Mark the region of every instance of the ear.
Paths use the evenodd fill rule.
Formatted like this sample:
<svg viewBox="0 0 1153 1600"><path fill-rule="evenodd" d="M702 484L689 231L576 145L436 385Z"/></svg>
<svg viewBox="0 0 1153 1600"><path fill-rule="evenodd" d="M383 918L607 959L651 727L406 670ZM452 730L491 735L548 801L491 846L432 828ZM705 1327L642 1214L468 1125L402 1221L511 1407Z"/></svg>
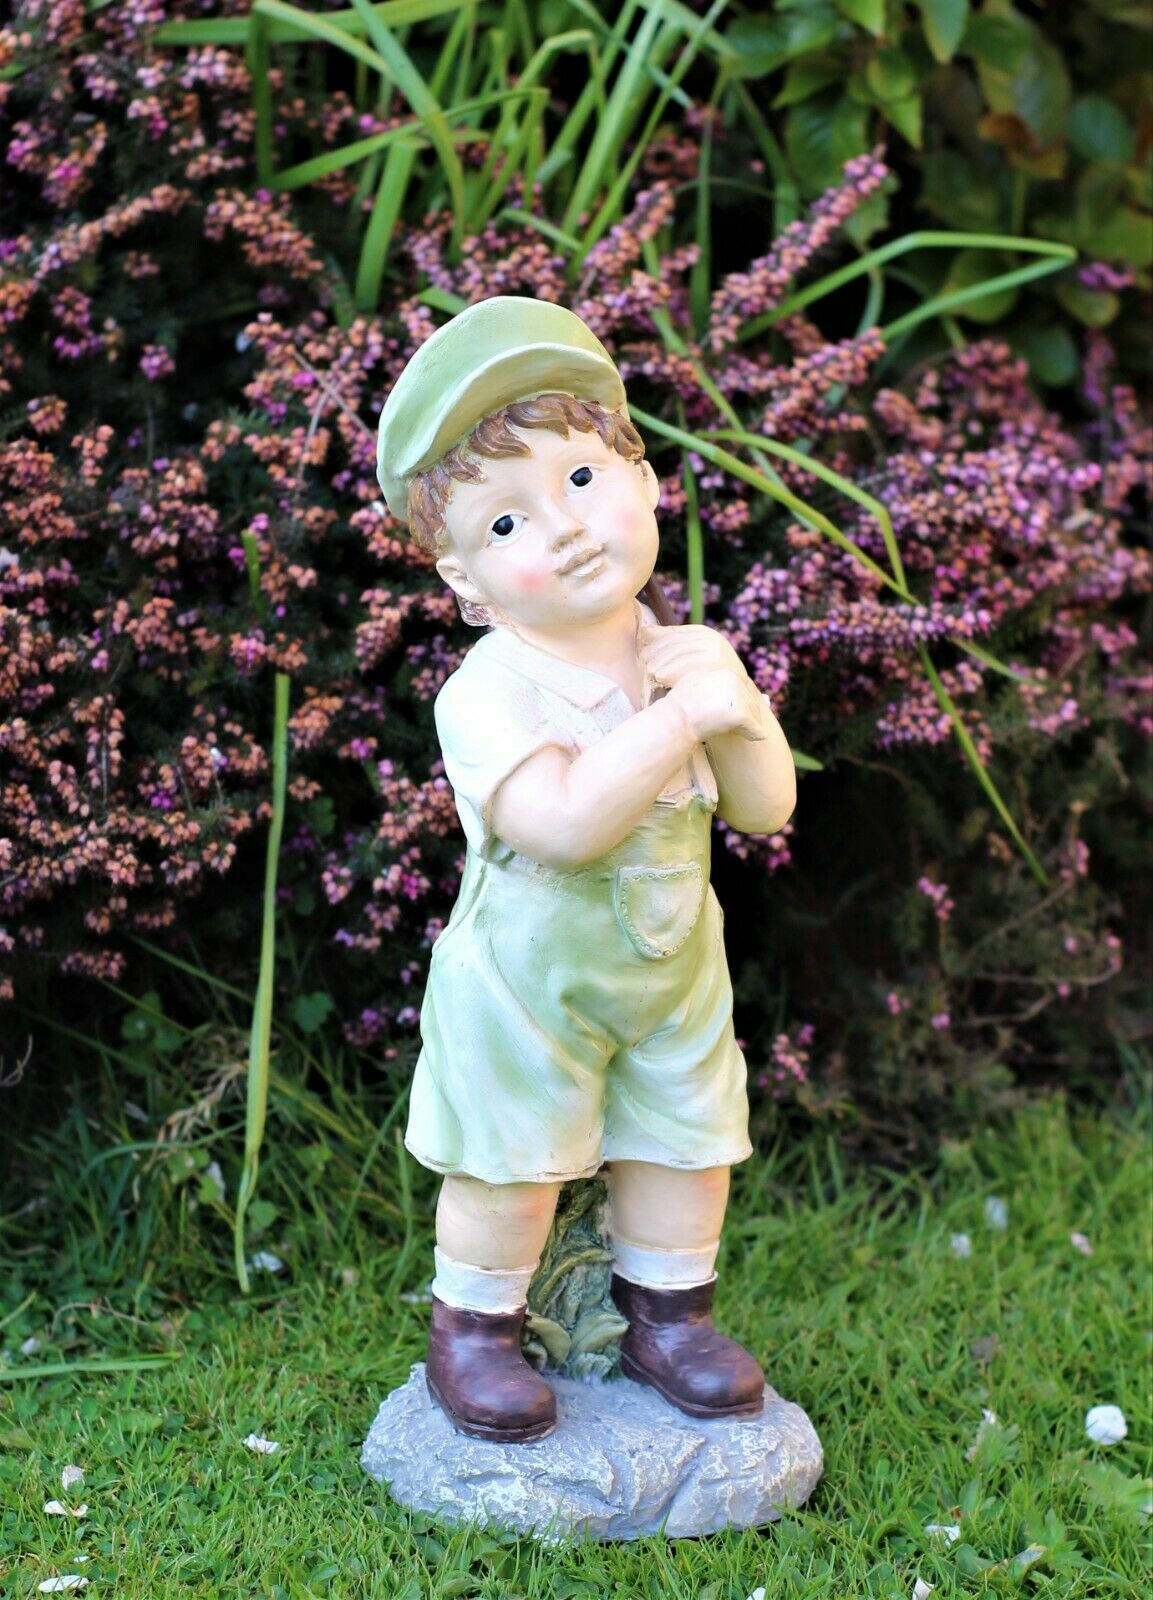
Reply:
<svg viewBox="0 0 1153 1600"><path fill-rule="evenodd" d="M457 555L449 553L437 558L436 567L439 574L460 599L476 605L483 605L486 597L469 577L466 568Z"/></svg>
<svg viewBox="0 0 1153 1600"><path fill-rule="evenodd" d="M648 460L642 460L639 464L646 490L650 509L655 510L659 504L660 496L660 488L659 481L655 472Z"/></svg>

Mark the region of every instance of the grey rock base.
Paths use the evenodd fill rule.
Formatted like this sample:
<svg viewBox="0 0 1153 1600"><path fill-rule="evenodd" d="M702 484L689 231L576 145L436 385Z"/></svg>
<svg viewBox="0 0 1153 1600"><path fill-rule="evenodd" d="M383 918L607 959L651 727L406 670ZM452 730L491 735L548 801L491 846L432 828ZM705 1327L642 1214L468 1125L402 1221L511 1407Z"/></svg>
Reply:
<svg viewBox="0 0 1153 1600"><path fill-rule="evenodd" d="M407 1509L433 1514L447 1524L507 1529L555 1544L578 1537L621 1541L662 1532L669 1537L691 1537L724 1529L761 1526L807 1500L822 1471L821 1444L806 1413L766 1386L764 1411L757 1419L696 1421L675 1410L651 1389L628 1380L579 1382L549 1375L558 1399L559 1422L553 1434L534 1444L495 1444L458 1433L427 1393L423 1364L415 1365L407 1382L384 1400L362 1449L361 1464Z"/></svg>

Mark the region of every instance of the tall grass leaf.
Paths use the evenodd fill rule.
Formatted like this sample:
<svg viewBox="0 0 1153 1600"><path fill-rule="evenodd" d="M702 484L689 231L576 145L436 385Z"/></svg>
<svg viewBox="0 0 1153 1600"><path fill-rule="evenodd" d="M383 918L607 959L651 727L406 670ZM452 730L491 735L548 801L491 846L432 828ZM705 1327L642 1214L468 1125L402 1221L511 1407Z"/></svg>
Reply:
<svg viewBox="0 0 1153 1600"><path fill-rule="evenodd" d="M249 1279L245 1255L244 1217L255 1190L267 1111L276 939L276 882L285 809L287 762L287 734L291 681L287 674L276 673L273 736L272 809L265 868L260 967L250 1035L244 1156L237 1196L234 1230L235 1265L240 1288L246 1295L249 1291Z"/></svg>
<svg viewBox="0 0 1153 1600"><path fill-rule="evenodd" d="M598 64L598 74L603 87L607 87L608 75L619 53L624 52L624 62L615 78L561 221L566 230L572 231L602 187L606 169L614 167L620 156L631 123L630 108L655 50L658 35L662 33L662 19L658 8L650 9L632 41L628 41L624 28L635 7L626 7ZM666 50L672 47L672 35L667 38Z"/></svg>
<svg viewBox="0 0 1153 1600"><path fill-rule="evenodd" d="M788 159L746 83L736 78L732 84L733 92L774 183L773 235L778 238L787 226L800 216L799 192ZM749 253L757 253L754 245Z"/></svg>
<svg viewBox="0 0 1153 1600"><path fill-rule="evenodd" d="M789 296L771 311L750 321L741 331L740 340L744 342L778 323L782 318L815 302L855 279L911 251L924 248L984 248L1015 251L1049 258L1049 264L1033 275L1040 276L1042 271L1056 271L1076 259L1076 253L1071 247L1051 241L996 235L930 230L912 232L874 249Z"/></svg>
<svg viewBox="0 0 1153 1600"><path fill-rule="evenodd" d="M458 248L464 224L465 208L464 172L452 139L444 110L393 33L381 21L368 0L353 0L355 9L364 18L368 34L402 94L422 120L439 157L450 192L454 222L453 243ZM256 0L257 4L278 3L278 0Z"/></svg>
<svg viewBox="0 0 1153 1600"><path fill-rule="evenodd" d="M699 158L695 212L694 239L699 253L691 269L689 283L690 315L695 338L703 337L709 318L712 251L712 206L711 173L713 142L713 127L717 96L715 91L704 122Z"/></svg>
<svg viewBox="0 0 1153 1600"><path fill-rule="evenodd" d="M1045 260L988 278L984 281L935 296L879 330L890 345L896 340L927 319L975 302L1063 269L1076 255L1071 250L1065 259Z"/></svg>
<svg viewBox="0 0 1153 1600"><path fill-rule="evenodd" d="M371 313L377 309L388 249L404 202L417 152L409 145L394 145L389 151L381 177L372 211L362 244L354 289L354 298L358 310Z"/></svg>
<svg viewBox="0 0 1153 1600"><path fill-rule="evenodd" d="M870 567L895 594L908 604L916 606L921 604L908 588L890 515L883 503L825 464L793 448L762 436L735 429L720 429L709 432L709 438L727 438L770 453L801 467L860 505L877 520L893 570L891 576L884 573L854 541L849 541L856 558ZM1002 662L988 650L968 639L954 637L953 642L983 664L986 668L1020 683L1031 683L1029 675Z"/></svg>
<svg viewBox="0 0 1153 1600"><path fill-rule="evenodd" d="M686 541L687 545L686 576L690 607L690 623L699 624L704 620L704 574L703 535L696 478L687 450L682 450L682 468L685 498Z"/></svg>
<svg viewBox="0 0 1153 1600"><path fill-rule="evenodd" d="M139 1370L165 1365L181 1359L181 1352L166 1352L119 1358L101 1358L71 1362L48 1363L11 1368L0 1365L0 1384L72 1375Z"/></svg>
<svg viewBox="0 0 1153 1600"><path fill-rule="evenodd" d="M722 468L786 506L806 524L827 535L911 604L919 602L828 518L787 489L768 480L763 473L749 467L730 453L634 407L630 410L634 421L670 439L684 449L695 450ZM935 696L953 727L966 758L1037 879L1045 886L1049 880L1025 841L980 758L974 744L923 645L917 647ZM762 447L784 454L790 447L777 445L775 441L758 440ZM818 464L792 451L802 464L815 469ZM957 639L954 643L963 648L968 641Z"/></svg>
<svg viewBox="0 0 1153 1600"><path fill-rule="evenodd" d="M1011 835L1038 882L1044 889L1049 886L1049 878L1028 845L981 759L974 743L951 697L941 681L925 644L918 644L918 655L940 705L948 716L963 752L978 781Z"/></svg>
<svg viewBox="0 0 1153 1600"><path fill-rule="evenodd" d="M728 0L714 0L714 3L686 40L673 73L667 78L650 111L642 133L632 141L633 147L628 158L621 167L604 201L582 239L582 248L586 251L619 219L623 206L623 198L663 116L670 97L696 58L702 40L712 20L723 10ZM662 56L675 44L677 36L670 31L666 48L655 46ZM640 108L638 104L635 112L630 112L628 132Z"/></svg>
<svg viewBox="0 0 1153 1600"><path fill-rule="evenodd" d="M248 33L249 16L166 22L156 30L155 37L158 43L165 45L244 45ZM462 0L388 0L373 8L386 25L397 28L457 11ZM270 43L306 43L313 36L307 28L288 21L272 21L270 28ZM364 35L364 20L354 10L326 13L325 20L333 27L352 36Z"/></svg>

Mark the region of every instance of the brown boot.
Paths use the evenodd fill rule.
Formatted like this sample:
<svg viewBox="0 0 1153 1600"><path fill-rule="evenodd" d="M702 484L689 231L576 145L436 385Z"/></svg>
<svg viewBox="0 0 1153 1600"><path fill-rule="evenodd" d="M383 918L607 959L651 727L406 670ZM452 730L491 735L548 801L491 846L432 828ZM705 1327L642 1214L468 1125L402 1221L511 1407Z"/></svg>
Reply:
<svg viewBox="0 0 1153 1600"><path fill-rule="evenodd" d="M459 1432L496 1442L532 1442L551 1432L556 1423L556 1403L553 1391L522 1355L519 1339L527 1308L511 1313L485 1313L453 1307L434 1297L425 1377L430 1394Z"/></svg>
<svg viewBox="0 0 1153 1600"><path fill-rule="evenodd" d="M765 1378L758 1362L741 1346L714 1328L711 1312L715 1283L680 1289L656 1289L640 1286L614 1274L611 1286L612 1298L630 1325L621 1345L621 1368L626 1376L655 1388L672 1406L695 1418L752 1417L762 1411Z"/></svg>

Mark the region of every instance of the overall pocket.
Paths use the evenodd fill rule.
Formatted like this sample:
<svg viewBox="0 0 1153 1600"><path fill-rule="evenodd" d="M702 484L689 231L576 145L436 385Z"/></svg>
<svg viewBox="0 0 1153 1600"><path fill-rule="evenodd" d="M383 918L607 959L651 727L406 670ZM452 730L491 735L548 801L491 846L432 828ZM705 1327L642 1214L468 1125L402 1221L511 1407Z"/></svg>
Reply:
<svg viewBox="0 0 1153 1600"><path fill-rule="evenodd" d="M671 866L623 866L616 869L614 888L614 905L619 922L636 952L647 959L662 959L673 955L689 938L699 918L705 891L705 880L701 865L691 863Z"/></svg>

